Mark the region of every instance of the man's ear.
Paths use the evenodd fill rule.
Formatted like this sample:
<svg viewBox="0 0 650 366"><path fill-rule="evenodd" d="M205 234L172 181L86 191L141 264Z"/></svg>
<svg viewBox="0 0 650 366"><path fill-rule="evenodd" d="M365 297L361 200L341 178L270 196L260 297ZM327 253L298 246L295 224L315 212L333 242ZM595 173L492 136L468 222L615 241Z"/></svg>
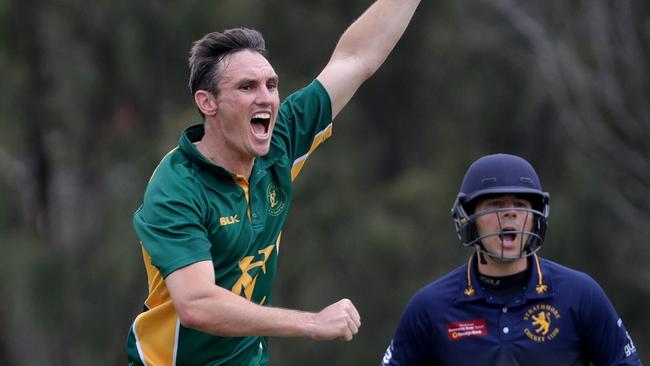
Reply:
<svg viewBox="0 0 650 366"><path fill-rule="evenodd" d="M206 116L212 116L216 114L217 110L217 106L216 99L213 94L207 91L203 90L198 90L194 95L195 102L199 110Z"/></svg>

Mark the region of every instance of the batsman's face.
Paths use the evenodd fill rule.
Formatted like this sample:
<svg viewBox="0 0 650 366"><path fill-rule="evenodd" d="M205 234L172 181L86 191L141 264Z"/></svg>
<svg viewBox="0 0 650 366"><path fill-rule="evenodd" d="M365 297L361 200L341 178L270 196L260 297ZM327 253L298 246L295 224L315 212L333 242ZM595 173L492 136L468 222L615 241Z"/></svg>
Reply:
<svg viewBox="0 0 650 366"><path fill-rule="evenodd" d="M216 122L223 146L235 159L244 160L250 160L268 153L279 106L278 77L271 65L265 57L256 52L245 50L234 53L222 60L222 76L218 84L219 93L216 99L217 107Z"/></svg>
<svg viewBox="0 0 650 366"><path fill-rule="evenodd" d="M486 250L498 258L515 259L524 256L523 250L529 236L528 232L532 229L534 216L532 212L526 210L532 209L532 205L528 200L512 195L504 195L502 196L490 197L478 200L475 212L478 216L475 221L479 235Z"/></svg>

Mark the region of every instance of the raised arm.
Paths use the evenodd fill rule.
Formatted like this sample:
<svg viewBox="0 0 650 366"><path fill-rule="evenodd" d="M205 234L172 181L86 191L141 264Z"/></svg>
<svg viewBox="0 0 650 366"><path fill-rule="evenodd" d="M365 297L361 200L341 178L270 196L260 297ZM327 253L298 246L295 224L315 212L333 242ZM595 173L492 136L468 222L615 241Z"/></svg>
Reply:
<svg viewBox="0 0 650 366"><path fill-rule="evenodd" d="M332 116L335 117L348 102L362 83L368 79L379 68L404 32L421 0L377 0L343 33L328 63L317 78L322 83L329 94L332 101Z"/></svg>
<svg viewBox="0 0 650 366"><path fill-rule="evenodd" d="M360 318L358 312L349 300L344 299L326 307L318 313L308 312L258 305L215 284L214 272L211 261L203 261L182 268L170 274L165 280L181 323L186 327L195 329L218 336L249 336L254 335L296 337L309 337L316 340L328 340L332 339L349 340L357 333L360 325Z"/></svg>

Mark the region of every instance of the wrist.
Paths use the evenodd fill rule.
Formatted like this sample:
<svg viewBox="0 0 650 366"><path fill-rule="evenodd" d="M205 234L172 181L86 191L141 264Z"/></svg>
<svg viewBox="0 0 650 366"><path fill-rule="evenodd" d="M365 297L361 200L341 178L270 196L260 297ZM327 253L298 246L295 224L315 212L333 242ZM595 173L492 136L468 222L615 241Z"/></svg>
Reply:
<svg viewBox="0 0 650 366"><path fill-rule="evenodd" d="M316 334L317 334L316 330L317 326L316 315L315 313L307 312L303 312L301 315L301 320L298 324L300 328L299 332L301 336L306 337L313 339L316 339Z"/></svg>

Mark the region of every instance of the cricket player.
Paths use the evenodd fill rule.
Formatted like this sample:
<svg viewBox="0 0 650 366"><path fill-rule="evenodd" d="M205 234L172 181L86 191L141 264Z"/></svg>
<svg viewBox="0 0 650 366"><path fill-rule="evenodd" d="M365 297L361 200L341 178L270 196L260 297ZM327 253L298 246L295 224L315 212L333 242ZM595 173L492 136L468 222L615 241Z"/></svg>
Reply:
<svg viewBox="0 0 650 366"><path fill-rule="evenodd" d="M467 263L419 290L406 305L392 340L381 362L381 366L452 365L524 365L529 366L598 365L641 365L634 343L618 314L602 289L590 276L540 257L536 254L543 244L549 215L549 194L543 191L539 178L533 167L521 157L505 154L495 154L482 157L473 163L466 172L452 210L452 216L461 243L476 250Z"/></svg>
<svg viewBox="0 0 650 366"><path fill-rule="evenodd" d="M178 146L164 157L151 177L141 206L134 215L134 226L140 241L149 284L149 293L142 312L136 317L129 331L126 350L130 365L241 365L268 365L268 337L306 337L316 340L351 340L360 328L360 316L350 299L337 300L316 313L272 306L271 292L277 268L281 232L291 204L293 181L314 149L332 134L332 122L362 84L380 67L407 27L420 0L377 0L344 32L325 67L312 82L290 95L281 103L278 89L280 77L267 58L264 38L257 30L240 28L207 34L193 45L189 58L191 94L203 122L190 127L181 134Z"/></svg>

